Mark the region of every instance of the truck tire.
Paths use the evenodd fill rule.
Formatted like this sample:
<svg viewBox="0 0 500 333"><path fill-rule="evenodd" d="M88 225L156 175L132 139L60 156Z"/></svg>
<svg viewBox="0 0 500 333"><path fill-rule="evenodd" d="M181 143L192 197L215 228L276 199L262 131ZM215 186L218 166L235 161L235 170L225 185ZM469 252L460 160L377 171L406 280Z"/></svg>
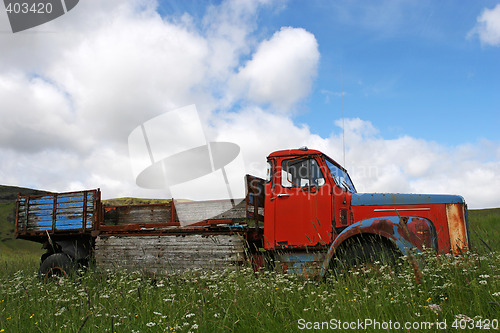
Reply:
<svg viewBox="0 0 500 333"><path fill-rule="evenodd" d="M349 242L340 252L340 256L337 257L336 264L337 268L347 271L356 267L373 265L375 263L380 263L380 265L389 265L394 268L396 266L396 262L398 258L398 254L396 250L392 248L379 238L370 238L368 239L359 239Z"/></svg>
<svg viewBox="0 0 500 333"><path fill-rule="evenodd" d="M39 271L39 277L45 282L49 281L52 277L62 277L66 278L72 274L74 269L72 260L69 256L63 253L56 253L49 256L41 263Z"/></svg>

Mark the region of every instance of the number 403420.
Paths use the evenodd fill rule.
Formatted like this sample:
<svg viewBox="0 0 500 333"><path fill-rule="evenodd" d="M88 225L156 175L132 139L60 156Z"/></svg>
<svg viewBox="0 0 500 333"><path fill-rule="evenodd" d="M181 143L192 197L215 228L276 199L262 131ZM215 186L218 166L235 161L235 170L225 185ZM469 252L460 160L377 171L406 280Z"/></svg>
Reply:
<svg viewBox="0 0 500 333"><path fill-rule="evenodd" d="M31 3L26 3L10 2L6 7L7 13L12 14L10 13L19 14L50 14L53 9L52 3L48 2Z"/></svg>
<svg viewBox="0 0 500 333"><path fill-rule="evenodd" d="M499 327L499 323L498 319L480 319L476 320L472 319L455 319L453 322L452 327L456 329L469 329L492 330L497 330Z"/></svg>

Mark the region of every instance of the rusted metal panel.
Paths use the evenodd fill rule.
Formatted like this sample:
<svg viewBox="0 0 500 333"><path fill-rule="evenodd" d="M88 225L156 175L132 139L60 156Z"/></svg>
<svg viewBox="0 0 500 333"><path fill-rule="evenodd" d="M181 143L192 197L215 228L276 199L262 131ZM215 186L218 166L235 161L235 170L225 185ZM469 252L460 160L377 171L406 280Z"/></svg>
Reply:
<svg viewBox="0 0 500 333"><path fill-rule="evenodd" d="M469 242L468 240L467 227L465 221L465 209L463 204L446 204L446 212L449 232L450 238L451 251L456 254L462 253L467 251Z"/></svg>
<svg viewBox="0 0 500 333"><path fill-rule="evenodd" d="M16 228L18 237L29 235L45 234L47 231L52 233L79 232L83 233L92 229L99 215L100 190L89 190L87 191L73 192L35 196L18 196L17 205Z"/></svg>
<svg viewBox="0 0 500 333"><path fill-rule="evenodd" d="M237 234L229 235L222 234L207 236L196 234L190 234L183 236L167 236L97 237L95 245L95 257L97 265L102 268L114 268L132 270L145 270L149 272L169 272L182 271L190 269L223 269L236 266L243 262L245 254L244 239Z"/></svg>
<svg viewBox="0 0 500 333"><path fill-rule="evenodd" d="M318 252L314 253L281 253L276 255L275 258L276 268L284 273L301 275L305 277L310 277L319 276L321 271L321 267L325 257L325 252Z"/></svg>
<svg viewBox="0 0 500 333"><path fill-rule="evenodd" d="M325 274L329 267L330 260L336 255L337 249L346 241L355 236L360 235L377 235L390 241L398 248L402 255L408 255L412 249L419 251L428 248L438 251L437 239L438 235L432 222L428 219L416 216L387 216L385 217L379 217L368 219L354 223L340 233L331 245L325 257L321 270L321 277Z"/></svg>

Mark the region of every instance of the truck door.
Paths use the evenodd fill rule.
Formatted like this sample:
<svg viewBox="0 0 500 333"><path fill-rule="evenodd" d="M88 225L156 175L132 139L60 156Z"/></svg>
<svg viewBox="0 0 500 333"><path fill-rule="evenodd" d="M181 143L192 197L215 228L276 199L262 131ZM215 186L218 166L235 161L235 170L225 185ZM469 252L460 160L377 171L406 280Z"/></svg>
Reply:
<svg viewBox="0 0 500 333"><path fill-rule="evenodd" d="M312 246L328 244L331 240L332 228L332 204L330 186L326 186L326 177L322 172L317 160L311 157L302 157L282 161L280 170L277 174L277 181L271 194L271 200L274 204L274 247L285 247Z"/></svg>

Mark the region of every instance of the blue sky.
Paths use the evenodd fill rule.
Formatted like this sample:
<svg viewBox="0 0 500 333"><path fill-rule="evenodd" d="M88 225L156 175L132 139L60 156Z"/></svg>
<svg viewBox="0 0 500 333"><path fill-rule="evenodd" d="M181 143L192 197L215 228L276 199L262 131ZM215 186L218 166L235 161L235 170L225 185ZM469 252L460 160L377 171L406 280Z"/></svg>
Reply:
<svg viewBox="0 0 500 333"><path fill-rule="evenodd" d="M279 14L269 15L263 23L275 26L300 26L313 33L318 41L321 57L317 80L314 85L314 92L306 105L310 111L296 120L308 123L313 131L326 135L330 129L327 121L328 117L338 117L341 104L338 97L341 87L340 71L342 71L344 91L344 111L347 117L359 117L370 120L383 134L385 138L392 138L407 134L452 145L475 141L484 138L499 141L500 81L500 48L480 44L479 38L466 38L475 23L478 15L485 8L493 8L497 4L492 1L475 1L459 2L453 1L385 2L366 2L359 4L351 1L335 2L323 1L299 2L292 2ZM326 95L337 97L328 99Z"/></svg>
<svg viewBox="0 0 500 333"><path fill-rule="evenodd" d="M471 34L479 15L486 9L493 9L500 2L494 1L284 1L276 6L264 6L257 19L257 35L268 37L282 26L301 27L314 34L321 54L317 78L314 83L312 93L299 107L294 122L307 124L314 132L326 137L332 130L333 121L342 116L340 95L343 83L344 97L344 112L346 117L357 117L370 120L383 134L386 139L407 135L424 138L452 146L484 139L499 141L500 81L500 50L498 46L484 45L478 37ZM178 16L187 13L201 19L207 10L206 2L192 1L160 2L159 12L166 16ZM215 5L221 2L210 2Z"/></svg>
<svg viewBox="0 0 500 333"><path fill-rule="evenodd" d="M172 188L155 191L136 185L138 174L151 160L135 160L129 137L146 123L166 133L199 133L194 135L157 136L163 158L198 139L233 143L239 146L237 180L247 173L265 176L267 154L275 150L307 146L321 150L343 164L342 93L345 118L345 163L359 192L447 193L463 195L472 208L500 207L500 138L499 134L500 86L500 1L360 1L226 0L222 1L86 0L61 17L23 32L12 34L6 12L0 9L0 157L0 183L56 191L101 188L105 198L126 196L147 197L172 197ZM187 128L152 125L168 113L195 104L198 120ZM193 191L210 199L212 180L200 179ZM176 192L187 198L191 198L189 192Z"/></svg>

